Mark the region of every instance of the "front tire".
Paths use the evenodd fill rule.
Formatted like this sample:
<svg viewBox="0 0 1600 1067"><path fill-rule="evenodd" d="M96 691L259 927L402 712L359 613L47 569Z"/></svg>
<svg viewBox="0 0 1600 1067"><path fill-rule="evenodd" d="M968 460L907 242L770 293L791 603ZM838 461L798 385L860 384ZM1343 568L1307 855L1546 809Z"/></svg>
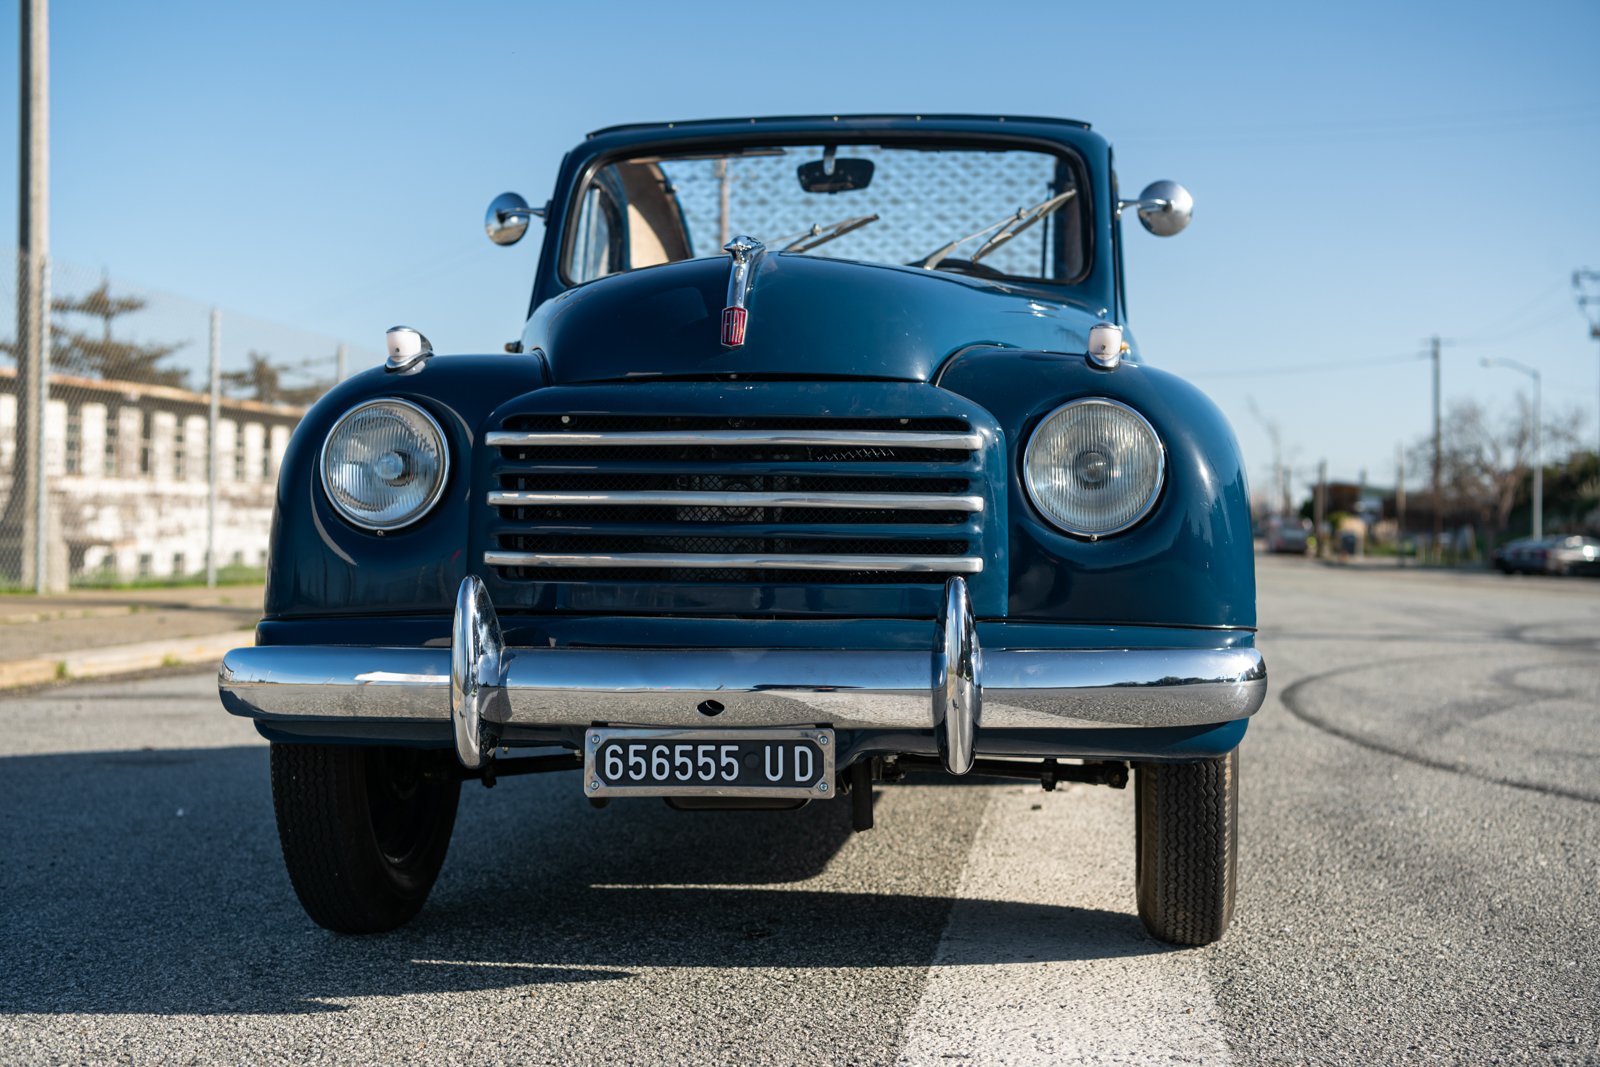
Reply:
<svg viewBox="0 0 1600 1067"><path fill-rule="evenodd" d="M1169 764L1135 764L1136 846L1136 890L1139 915L1150 935L1174 944L1203 945L1216 941L1225 933L1233 914L1237 879L1238 757L1236 749L1225 756L1200 762Z"/></svg>
<svg viewBox="0 0 1600 1067"><path fill-rule="evenodd" d="M353 934L386 932L404 924L421 909L443 864L454 824L460 788L449 753L405 748L273 743L271 747L271 775L275 811L285 864L296 893L311 920L332 931Z"/></svg>

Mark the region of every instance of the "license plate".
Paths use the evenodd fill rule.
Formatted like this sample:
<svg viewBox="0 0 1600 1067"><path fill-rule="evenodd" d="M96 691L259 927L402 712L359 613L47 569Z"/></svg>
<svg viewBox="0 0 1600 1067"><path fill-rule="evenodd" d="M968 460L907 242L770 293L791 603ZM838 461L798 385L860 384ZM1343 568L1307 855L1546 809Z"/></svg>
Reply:
<svg viewBox="0 0 1600 1067"><path fill-rule="evenodd" d="M721 731L619 728L590 728L585 735L584 789L588 796L746 796L825 799L834 795L835 740L831 729L777 729Z"/></svg>

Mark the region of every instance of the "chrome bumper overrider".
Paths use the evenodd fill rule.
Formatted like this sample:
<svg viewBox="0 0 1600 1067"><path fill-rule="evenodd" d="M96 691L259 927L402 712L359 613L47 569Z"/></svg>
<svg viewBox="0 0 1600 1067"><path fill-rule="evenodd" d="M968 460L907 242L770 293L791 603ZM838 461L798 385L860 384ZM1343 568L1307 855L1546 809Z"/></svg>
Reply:
<svg viewBox="0 0 1600 1067"><path fill-rule="evenodd" d="M499 726L585 727L598 723L636 726L729 728L828 725L840 729L934 731L946 769L965 774L974 760L977 729L1191 726L1228 722L1255 714L1266 696L1265 661L1254 648L1194 649L980 650L964 579L949 578L937 647L929 651L821 649L643 649L507 647L483 582L469 575L458 591L451 648L311 646L264 646L231 650L219 670L219 688L228 711L263 720L409 722L453 722L458 757L467 768L478 768L492 753Z"/></svg>

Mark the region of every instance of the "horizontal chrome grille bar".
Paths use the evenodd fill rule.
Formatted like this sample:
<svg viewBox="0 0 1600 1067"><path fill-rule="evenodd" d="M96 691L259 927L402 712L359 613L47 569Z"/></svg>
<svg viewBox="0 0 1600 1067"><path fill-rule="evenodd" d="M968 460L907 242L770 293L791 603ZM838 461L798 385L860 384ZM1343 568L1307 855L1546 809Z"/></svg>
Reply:
<svg viewBox="0 0 1600 1067"><path fill-rule="evenodd" d="M984 566L980 557L963 556L744 554L600 553L573 554L508 551L488 551L483 558L489 566L551 568L652 568L782 570L856 570L907 573L980 573Z"/></svg>
<svg viewBox="0 0 1600 1067"><path fill-rule="evenodd" d="M575 506L579 505L664 506L749 508L757 507L879 510L935 510L980 513L984 506L983 497L974 495L830 493L804 494L773 492L669 491L491 491L487 499L490 506Z"/></svg>
<svg viewBox="0 0 1600 1067"><path fill-rule="evenodd" d="M849 447L894 447L974 451L982 446L982 436L976 433L864 431L808 431L729 430L725 431L607 431L590 432L568 431L492 431L485 435L486 444L491 447L659 446L798 446Z"/></svg>

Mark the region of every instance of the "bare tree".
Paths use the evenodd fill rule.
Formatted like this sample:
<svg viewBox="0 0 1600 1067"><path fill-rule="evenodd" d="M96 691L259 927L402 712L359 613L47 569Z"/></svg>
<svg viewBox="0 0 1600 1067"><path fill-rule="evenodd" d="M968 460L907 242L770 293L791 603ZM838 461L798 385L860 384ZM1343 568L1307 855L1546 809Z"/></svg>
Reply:
<svg viewBox="0 0 1600 1067"><path fill-rule="evenodd" d="M1442 426L1441 469L1442 506L1446 513L1470 517L1480 524L1503 533L1520 498L1527 496L1525 486L1532 469L1534 434L1532 404L1526 395L1518 393L1514 410L1498 419L1470 397L1450 402ZM1581 419L1575 410L1546 423L1544 428L1545 462L1575 441ZM1430 438L1419 441L1411 450L1411 461L1422 466L1431 462L1432 443Z"/></svg>

